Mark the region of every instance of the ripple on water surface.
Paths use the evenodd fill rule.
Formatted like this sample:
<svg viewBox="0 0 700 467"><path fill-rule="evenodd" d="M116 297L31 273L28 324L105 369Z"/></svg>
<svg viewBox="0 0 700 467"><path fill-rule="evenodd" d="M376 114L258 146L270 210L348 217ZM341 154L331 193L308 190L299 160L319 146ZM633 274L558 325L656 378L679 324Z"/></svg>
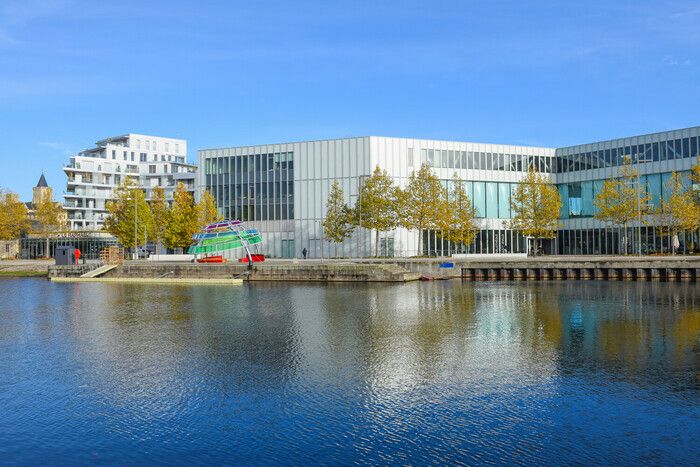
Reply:
<svg viewBox="0 0 700 467"><path fill-rule="evenodd" d="M557 283L463 283L458 281L399 285L311 285L255 284L242 287L93 284L56 284L34 279L2 279L0 285L0 458L10 463L214 463L406 463L510 463L533 464L590 463L697 463L700 453L696 437L700 429L700 307L693 284L577 282Z"/></svg>

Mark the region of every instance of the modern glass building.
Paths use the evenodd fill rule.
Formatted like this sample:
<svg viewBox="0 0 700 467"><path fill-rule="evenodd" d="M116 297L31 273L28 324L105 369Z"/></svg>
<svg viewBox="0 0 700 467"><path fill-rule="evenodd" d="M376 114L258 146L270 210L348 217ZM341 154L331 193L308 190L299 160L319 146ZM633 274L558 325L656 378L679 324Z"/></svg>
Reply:
<svg viewBox="0 0 700 467"><path fill-rule="evenodd" d="M689 171L700 154L700 126L685 129L624 138L556 149L556 171L554 175L563 203L561 215L563 226L557 237L556 252L563 254L613 254L622 253L622 230L592 218L596 212L594 201L605 180L618 177L624 159L628 158L640 175L637 181L639 190L649 195L651 208L657 207L662 199L666 199L669 194L669 180L673 172L678 172L686 186L690 187ZM650 253L668 251L671 247L669 237L659 235L653 218L647 217L641 224L637 221L631 224L628 230L628 252ZM679 238L682 250L698 244L697 232L687 232Z"/></svg>
<svg viewBox="0 0 700 467"><path fill-rule="evenodd" d="M547 175L558 186L563 202L561 217L563 226L556 239L546 244L548 253L569 254L611 254L620 252L622 231L593 218L595 197L606 179L618 177L623 158L628 156L640 174L638 182L656 204L667 195L666 184L672 172L680 172L685 179L700 150L700 127L685 129L556 149L552 148L382 137L376 136L199 150L198 190L210 190L215 197L221 215L248 222L263 234L266 254L273 257L300 257L304 247L311 258L368 256L374 254L372 233L367 230L356 230L351 238L340 244L324 241L321 224L325 214L325 204L332 181L339 180L349 205L354 205L361 185L377 165L386 170L398 186L404 187L412 171L427 162L448 189L455 172L464 180L477 212L481 229L476 241L467 248L445 241L439 232L428 232L419 246L417 232L401 228L380 234L379 254L383 256L444 255L455 253L525 253L525 239L508 228L511 194L530 166ZM638 251L640 232L642 252L668 250L669 239L657 235L654 226L634 223L629 228L629 251ZM680 240L683 247L698 241L689 233Z"/></svg>
<svg viewBox="0 0 700 467"><path fill-rule="evenodd" d="M339 180L349 205L356 203L360 186L377 165L385 169L399 186L405 186L411 172L423 163L430 164L447 187L456 172L467 182L467 188L479 215L482 229L470 251L481 253L524 251L526 241L503 225L510 217L510 194L530 165L550 175L554 170L554 149L530 147L368 136L343 139L199 150L200 170L198 177L199 187L213 193L222 216L248 222L263 234L266 255L276 257L300 257L304 247L311 258L368 256L372 254L374 242L370 230L355 230L353 237L341 244L324 241L321 224L324 217L326 200L332 181ZM434 232L424 236L424 243L419 247L417 232L400 229L380 234L380 254L384 256L409 256L419 254L446 254L465 250L460 246L451 245Z"/></svg>

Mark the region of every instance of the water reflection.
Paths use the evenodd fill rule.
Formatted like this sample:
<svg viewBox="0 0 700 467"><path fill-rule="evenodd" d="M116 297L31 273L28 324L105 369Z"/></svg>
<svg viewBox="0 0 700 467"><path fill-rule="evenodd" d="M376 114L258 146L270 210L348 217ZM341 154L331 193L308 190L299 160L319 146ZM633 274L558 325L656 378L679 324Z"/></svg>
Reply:
<svg viewBox="0 0 700 467"><path fill-rule="evenodd" d="M243 287L92 284L56 284L35 280L0 280L0 402L15 410L0 426L0 454L28 464L43 452L30 450L28 438L12 438L18 427L48 439L43 454L60 452L77 461L97 446L112 453L114 460L138 460L139 447L173 460L256 461L262 449L269 461L292 462L487 462L610 461L608 445L614 445L619 461L690 460L696 452L683 446L699 425L700 308L694 284L597 282L465 283L458 281L396 285L251 284ZM36 425L37 415L51 423ZM76 437L66 439L66 429Z"/></svg>

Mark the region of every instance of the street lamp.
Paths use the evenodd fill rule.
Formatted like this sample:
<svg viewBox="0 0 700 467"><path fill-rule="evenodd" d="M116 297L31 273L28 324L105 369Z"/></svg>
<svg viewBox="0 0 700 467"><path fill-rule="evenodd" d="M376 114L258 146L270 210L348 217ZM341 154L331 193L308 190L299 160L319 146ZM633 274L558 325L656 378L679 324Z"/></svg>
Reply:
<svg viewBox="0 0 700 467"><path fill-rule="evenodd" d="M358 232L359 230L358 244L360 256L362 259L364 256L364 249L365 243L363 238L362 223L362 188L364 179L368 176L364 175L360 175L358 178L358 186L359 208L359 225Z"/></svg>
<svg viewBox="0 0 700 467"><path fill-rule="evenodd" d="M135 190L133 194L135 211L134 220L134 251L133 258L134 260L138 259L137 244L138 240L137 226L138 210L138 206L136 193Z"/></svg>
<svg viewBox="0 0 700 467"><path fill-rule="evenodd" d="M323 229L323 225L322 221L317 220L316 222L318 226L319 237L320 249L320 257L323 261L324 257L324 253L323 248L324 250Z"/></svg>
<svg viewBox="0 0 700 467"><path fill-rule="evenodd" d="M642 215L641 192L641 173L638 167L637 174L637 197L638 219L638 243L637 247L638 253L638 257L642 255L641 237L642 221ZM643 158L645 159L637 158L637 164L648 162L652 162L652 158ZM648 202L645 207L649 206Z"/></svg>

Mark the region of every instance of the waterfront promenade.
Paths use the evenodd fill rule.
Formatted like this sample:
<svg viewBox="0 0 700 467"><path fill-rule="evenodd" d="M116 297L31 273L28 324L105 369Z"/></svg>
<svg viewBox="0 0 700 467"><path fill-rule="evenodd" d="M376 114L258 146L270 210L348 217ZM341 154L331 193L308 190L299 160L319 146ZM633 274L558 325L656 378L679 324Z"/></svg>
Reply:
<svg viewBox="0 0 700 467"><path fill-rule="evenodd" d="M128 261L100 276L106 279L129 278L134 280L165 278L211 280L238 278L250 281L308 281L331 282L406 282L421 279L441 279L460 278L477 281L484 280L639 280L700 281L700 256L570 256L516 257L480 256L453 258L378 258L352 259L312 259L302 260L274 259L254 264L250 271L245 263L203 264L187 262ZM97 263L69 266L50 266L47 271L50 278L79 278L98 267Z"/></svg>
<svg viewBox="0 0 700 467"><path fill-rule="evenodd" d="M36 277L47 276L49 266L54 264L54 260L2 260L0 263L0 277Z"/></svg>

